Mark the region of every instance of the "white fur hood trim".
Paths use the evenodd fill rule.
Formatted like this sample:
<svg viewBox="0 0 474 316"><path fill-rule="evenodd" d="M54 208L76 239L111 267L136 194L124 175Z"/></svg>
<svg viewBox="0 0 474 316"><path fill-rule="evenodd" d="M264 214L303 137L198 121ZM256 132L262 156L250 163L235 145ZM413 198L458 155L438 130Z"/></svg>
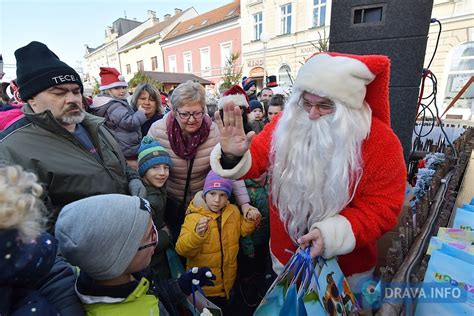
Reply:
<svg viewBox="0 0 474 316"><path fill-rule="evenodd" d="M249 105L245 96L241 94L236 94L232 95L229 95L221 97L218 102L218 109L222 109L225 103L229 102L230 101L234 102L234 104L238 106L249 107Z"/></svg>

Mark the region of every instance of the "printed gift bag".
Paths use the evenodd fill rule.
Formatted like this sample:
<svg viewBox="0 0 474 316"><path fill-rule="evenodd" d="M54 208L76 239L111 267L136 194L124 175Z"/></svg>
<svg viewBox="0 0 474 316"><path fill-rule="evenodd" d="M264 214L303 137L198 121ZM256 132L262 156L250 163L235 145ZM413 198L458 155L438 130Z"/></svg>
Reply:
<svg viewBox="0 0 474 316"><path fill-rule="evenodd" d="M470 231L458 228L450 228L440 227L438 231L437 237L450 241L457 242L470 245L474 245L474 231Z"/></svg>
<svg viewBox="0 0 474 316"><path fill-rule="evenodd" d="M255 316L270 315L278 315L282 316L293 315L348 315L352 312L357 311L358 306L354 296L335 258L327 260L321 258L311 259L309 252L309 248L304 250L299 249L293 256L285 266L283 271L277 278L270 288L254 314Z"/></svg>
<svg viewBox="0 0 474 316"><path fill-rule="evenodd" d="M474 212L467 210L463 208L457 208L456 213L454 220L453 227L455 228L459 228L464 229L470 231L474 231Z"/></svg>
<svg viewBox="0 0 474 316"><path fill-rule="evenodd" d="M433 251L430 259L423 283L425 297L419 297L417 303L415 316L427 315L474 315L474 255L468 253L443 243L440 249Z"/></svg>
<svg viewBox="0 0 474 316"><path fill-rule="evenodd" d="M438 237L431 237L427 252L428 255L431 255L434 250L438 250L441 249L442 245L445 244L467 252L474 255L474 246L473 246L469 243L464 242L455 240L450 240Z"/></svg>
<svg viewBox="0 0 474 316"><path fill-rule="evenodd" d="M328 315L348 315L354 312L358 309L355 297L351 290L347 280L344 276L337 262L334 258L329 260L325 260L321 258L318 258L318 263L321 267L321 271L318 278L318 282L321 290L320 293L320 300Z"/></svg>

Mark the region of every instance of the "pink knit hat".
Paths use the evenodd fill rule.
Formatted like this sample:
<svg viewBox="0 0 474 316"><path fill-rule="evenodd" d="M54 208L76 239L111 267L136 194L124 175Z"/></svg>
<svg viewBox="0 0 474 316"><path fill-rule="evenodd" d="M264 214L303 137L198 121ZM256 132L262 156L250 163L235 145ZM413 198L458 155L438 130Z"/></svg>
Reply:
<svg viewBox="0 0 474 316"><path fill-rule="evenodd" d="M224 191L227 195L229 198L231 194L233 180L221 177L211 170L208 174L205 180L203 192L204 197L209 191L216 190Z"/></svg>

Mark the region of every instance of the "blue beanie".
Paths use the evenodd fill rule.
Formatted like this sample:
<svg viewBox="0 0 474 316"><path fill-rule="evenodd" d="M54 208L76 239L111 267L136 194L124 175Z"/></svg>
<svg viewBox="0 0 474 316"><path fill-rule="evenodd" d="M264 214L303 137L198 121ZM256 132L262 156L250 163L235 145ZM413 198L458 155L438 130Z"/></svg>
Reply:
<svg viewBox="0 0 474 316"><path fill-rule="evenodd" d="M139 175L142 176L151 168L156 165L164 164L170 167L172 165L170 156L166 149L160 145L160 143L149 136L145 136L142 141L138 154Z"/></svg>
<svg viewBox="0 0 474 316"><path fill-rule="evenodd" d="M242 81L242 86L245 91L248 91L252 86L256 85L256 80L252 78L246 77L244 77Z"/></svg>
<svg viewBox="0 0 474 316"><path fill-rule="evenodd" d="M255 109L261 109L263 112L263 106L260 101L256 100L251 100L250 103L250 111L253 111Z"/></svg>

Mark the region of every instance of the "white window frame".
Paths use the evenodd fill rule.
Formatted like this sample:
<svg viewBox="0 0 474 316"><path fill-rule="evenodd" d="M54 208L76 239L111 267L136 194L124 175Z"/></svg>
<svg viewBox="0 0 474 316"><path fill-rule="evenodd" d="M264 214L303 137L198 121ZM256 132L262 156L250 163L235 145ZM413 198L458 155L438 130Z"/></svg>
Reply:
<svg viewBox="0 0 474 316"><path fill-rule="evenodd" d="M183 72L186 73L193 73L192 53L191 51L187 51L183 53Z"/></svg>
<svg viewBox="0 0 474 316"><path fill-rule="evenodd" d="M278 82L280 86L284 86L286 87L291 85L291 81L289 76L291 76L291 67L287 64L285 63L280 66L278 70ZM287 67L289 71L289 74L285 72L284 74L286 79L287 78L288 78L288 82L284 81L281 75L282 72L281 71L283 67Z"/></svg>
<svg viewBox="0 0 474 316"><path fill-rule="evenodd" d="M279 6L280 20L279 18L280 24L280 34L283 35L287 34L291 34L292 30L292 25L293 21L292 17L293 11L293 7L291 2ZM290 19L289 24L289 30L287 29L288 27L288 18ZM292 11L289 14L288 11ZM290 10L287 9L290 8Z"/></svg>
<svg viewBox="0 0 474 316"><path fill-rule="evenodd" d="M145 71L144 64L143 60L140 60L136 62L137 68L137 72L143 71L141 72Z"/></svg>
<svg viewBox="0 0 474 316"><path fill-rule="evenodd" d="M263 12L258 12L252 15L253 21L253 36L254 40L260 40L262 32L263 32ZM259 16L260 20L258 22L257 20L257 16Z"/></svg>
<svg viewBox="0 0 474 316"><path fill-rule="evenodd" d="M151 66L151 70L153 71L157 71L158 69L158 60L157 56L154 56L150 58Z"/></svg>
<svg viewBox="0 0 474 316"><path fill-rule="evenodd" d="M220 48L221 64L221 68L224 69L228 55L229 57L231 53L232 55L232 41L226 41L228 42L224 42L220 43ZM227 55L225 54L227 49L228 46L228 53Z"/></svg>
<svg viewBox="0 0 474 316"><path fill-rule="evenodd" d="M176 55L172 55L168 56L168 72L177 72L177 68Z"/></svg>
<svg viewBox="0 0 474 316"><path fill-rule="evenodd" d="M310 12L310 27L315 28L322 27L326 25L326 20L328 16L328 12L330 5L328 5L329 0L314 0L310 0L309 4L312 9ZM317 10L318 12L318 21L314 21L314 11ZM324 21L321 21L321 11L324 9L325 14L324 17ZM318 4L313 3L316 1L318 1ZM326 1L323 4L322 1Z"/></svg>
<svg viewBox="0 0 474 316"><path fill-rule="evenodd" d="M211 74L211 50L210 46L208 46L200 48L200 57L201 71L201 75L204 76L210 76Z"/></svg>
<svg viewBox="0 0 474 316"><path fill-rule="evenodd" d="M455 62L459 63L464 60L474 60L474 55L462 56L463 52L467 49L469 45L474 45L474 41L468 41L460 44L452 48L452 52L450 54L450 58L446 61L447 69L445 77L443 90L444 92L444 105L447 105L461 89L467 81L471 75L474 75L474 69L469 69L453 70L453 65ZM472 108L472 105L469 105L469 101L462 102L461 98L454 106L453 109L468 109ZM449 90L448 92L448 85L454 85L453 80L456 80L457 84L456 83L457 89L453 91ZM450 76L465 76L461 79L451 79ZM471 87L466 91L472 89L472 84ZM460 105L464 103L464 106ZM471 100L471 104L473 103Z"/></svg>

